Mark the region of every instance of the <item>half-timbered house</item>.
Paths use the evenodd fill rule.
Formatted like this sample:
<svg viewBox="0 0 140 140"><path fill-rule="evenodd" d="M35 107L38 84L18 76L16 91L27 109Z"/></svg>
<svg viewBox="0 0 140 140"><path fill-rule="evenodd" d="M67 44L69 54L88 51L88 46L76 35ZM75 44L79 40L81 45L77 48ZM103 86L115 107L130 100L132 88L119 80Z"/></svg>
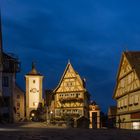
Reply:
<svg viewBox="0 0 140 140"><path fill-rule="evenodd" d="M140 129L140 52L123 52L119 68L117 76L116 85L113 97L117 102L117 114L116 119L117 127L127 129Z"/></svg>
<svg viewBox="0 0 140 140"><path fill-rule="evenodd" d="M88 107L89 103L89 94L87 90L86 91L85 83L85 79L81 79L80 75L75 71L70 62L68 62L68 63L60 81L58 85L54 91L53 90L54 96L54 110L51 110L51 111L54 115L55 118L63 118L67 116L69 116L76 120L77 119L83 116L87 118L88 118L89 112L87 111L89 111Z"/></svg>

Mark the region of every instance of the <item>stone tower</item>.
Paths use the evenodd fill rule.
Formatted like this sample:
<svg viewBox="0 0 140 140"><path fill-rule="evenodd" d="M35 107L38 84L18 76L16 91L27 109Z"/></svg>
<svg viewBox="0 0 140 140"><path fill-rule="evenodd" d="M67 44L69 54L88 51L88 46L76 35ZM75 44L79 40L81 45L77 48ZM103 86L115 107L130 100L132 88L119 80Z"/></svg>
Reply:
<svg viewBox="0 0 140 140"><path fill-rule="evenodd" d="M43 103L42 94L42 86L43 76L39 73L37 71L35 67L35 65L36 64L32 63L32 69L29 73L25 75L26 85L26 116L27 120L29 120L35 117L36 117L36 113L38 108L41 102L42 103Z"/></svg>

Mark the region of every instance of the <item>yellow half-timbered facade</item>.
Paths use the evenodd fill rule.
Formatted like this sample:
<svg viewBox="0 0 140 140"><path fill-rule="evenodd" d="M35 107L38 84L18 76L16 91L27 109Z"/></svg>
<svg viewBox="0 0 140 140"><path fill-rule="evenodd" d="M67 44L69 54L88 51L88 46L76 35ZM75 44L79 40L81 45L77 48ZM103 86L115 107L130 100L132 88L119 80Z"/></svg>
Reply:
<svg viewBox="0 0 140 140"><path fill-rule="evenodd" d="M122 56L118 72L116 83L116 85L113 97L117 102L117 113L116 122L117 127L127 129L140 129L140 52L124 52L122 55Z"/></svg>
<svg viewBox="0 0 140 140"><path fill-rule="evenodd" d="M57 118L61 118L66 116L70 116L74 119L77 119L83 116L88 118L88 107L89 95L85 87L85 80L83 79L81 79L80 75L75 71L70 62L68 62L68 63L60 81L58 85L54 91L54 111L53 109L54 117Z"/></svg>

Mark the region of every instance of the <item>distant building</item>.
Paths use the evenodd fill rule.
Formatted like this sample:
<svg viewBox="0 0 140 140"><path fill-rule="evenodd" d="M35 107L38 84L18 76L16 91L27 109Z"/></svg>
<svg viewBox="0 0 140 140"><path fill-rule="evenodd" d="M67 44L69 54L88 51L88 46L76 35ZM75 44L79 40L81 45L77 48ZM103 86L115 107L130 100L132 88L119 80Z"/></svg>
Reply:
<svg viewBox="0 0 140 140"><path fill-rule="evenodd" d="M100 110L99 105L97 105L95 101L93 103L92 101L89 105L89 115L90 123L89 128L93 128L94 129L102 127L100 125Z"/></svg>
<svg viewBox="0 0 140 140"><path fill-rule="evenodd" d="M81 117L84 116L85 118L89 118L89 94L85 86L85 80L83 79L81 79L80 75L74 70L70 62L68 62L68 63L63 74L59 83L55 90L53 92L54 96L54 100L52 102L53 104L51 105L52 107L51 111L55 119L63 119L67 117L71 117L72 119L76 120Z"/></svg>
<svg viewBox="0 0 140 140"><path fill-rule="evenodd" d="M110 106L108 110L108 127L113 128L117 127L116 126L116 119L117 111L117 107L115 106Z"/></svg>
<svg viewBox="0 0 140 140"><path fill-rule="evenodd" d="M3 51L2 42L2 34L1 21L0 22L0 95L1 103L0 112L2 119L6 120L7 121L14 122L12 121L17 121L14 114L15 114L14 102L15 102L14 98L15 94L16 83L16 73L20 71L20 63L18 59L15 55L11 54L8 54ZM1 19L1 16L0 18Z"/></svg>
<svg viewBox="0 0 140 140"><path fill-rule="evenodd" d="M53 90L45 90L45 99L44 103L46 107L46 120L48 124L50 121L50 119L54 119L50 117L53 117L51 116L53 112L51 111L55 109L54 106L54 97Z"/></svg>
<svg viewBox="0 0 140 140"><path fill-rule="evenodd" d="M120 64L118 71L116 82L116 85L113 98L117 101L117 113L116 124L118 128L129 129L140 129L140 52L123 52Z"/></svg>
<svg viewBox="0 0 140 140"><path fill-rule="evenodd" d="M108 110L108 118L111 119L115 117L116 119L117 107L115 106L110 106Z"/></svg>
<svg viewBox="0 0 140 140"><path fill-rule="evenodd" d="M33 120L37 121L39 118L38 110L44 103L44 101L42 97L43 96L42 94L43 86L42 88L43 76L36 70L34 62L32 65L32 69L29 73L25 75L26 85L26 116L27 120Z"/></svg>

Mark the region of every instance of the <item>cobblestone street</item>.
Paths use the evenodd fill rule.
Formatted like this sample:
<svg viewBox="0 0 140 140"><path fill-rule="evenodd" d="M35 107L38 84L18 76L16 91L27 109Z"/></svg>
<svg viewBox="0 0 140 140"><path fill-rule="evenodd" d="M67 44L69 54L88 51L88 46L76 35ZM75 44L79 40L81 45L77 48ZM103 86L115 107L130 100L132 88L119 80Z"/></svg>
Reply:
<svg viewBox="0 0 140 140"><path fill-rule="evenodd" d="M140 132L138 131L123 130L107 129L101 129L97 130L89 129L68 128L64 128L56 126L48 126L44 123L22 123L20 124L15 124L5 125L1 125L0 130L0 140L140 140Z"/></svg>

